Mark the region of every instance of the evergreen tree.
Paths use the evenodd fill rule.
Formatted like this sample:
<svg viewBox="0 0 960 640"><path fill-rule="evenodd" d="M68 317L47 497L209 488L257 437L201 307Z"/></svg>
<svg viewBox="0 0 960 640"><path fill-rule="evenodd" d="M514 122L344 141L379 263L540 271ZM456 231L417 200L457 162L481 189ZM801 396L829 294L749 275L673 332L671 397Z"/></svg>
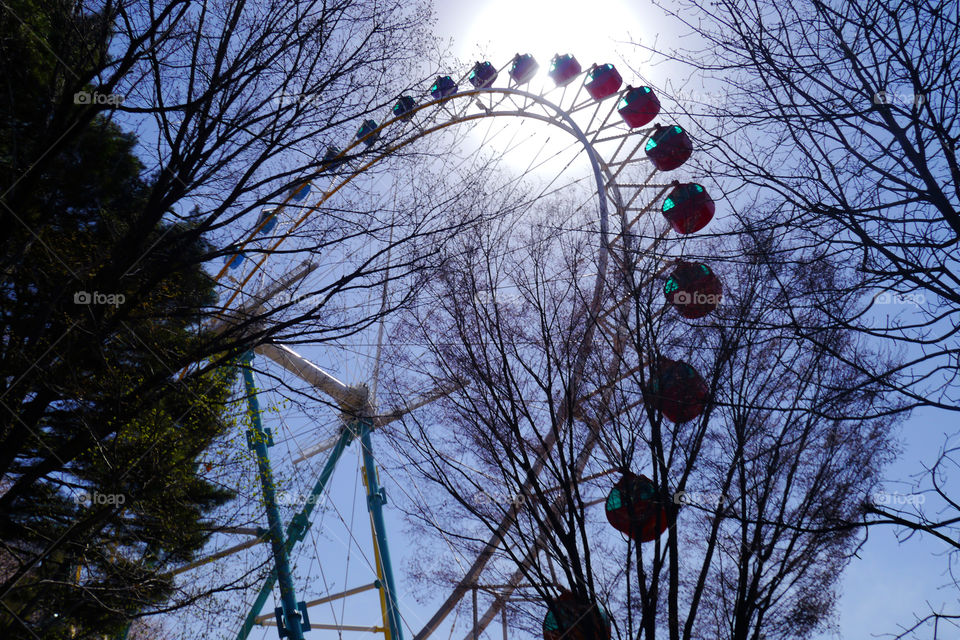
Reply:
<svg viewBox="0 0 960 640"><path fill-rule="evenodd" d="M47 45L60 52L72 49L58 39L71 37L74 69L105 48L106 38L95 17L83 17L61 2L59 14L21 1L0 16L0 40L5 103L0 124L0 173L6 193L29 174L31 191L19 197L16 210L4 206L3 277L0 301L3 325L2 353L3 419L0 428L0 538L2 542L0 632L1 637L85 638L120 631L133 615L171 595L170 568L192 558L208 539L202 517L231 498L232 492L202 479L196 458L232 425L228 402L235 370L227 365L179 380L175 365L210 341L199 327L205 310L216 301L213 283L201 265L212 249L196 232L192 240L145 253L132 270L104 290L103 269L147 204L153 183L135 154L136 139L101 113L75 122L77 129L66 144L51 150L47 134L52 120L62 117L64 64ZM169 234L190 234L189 226L164 220L142 240L150 247Z"/></svg>

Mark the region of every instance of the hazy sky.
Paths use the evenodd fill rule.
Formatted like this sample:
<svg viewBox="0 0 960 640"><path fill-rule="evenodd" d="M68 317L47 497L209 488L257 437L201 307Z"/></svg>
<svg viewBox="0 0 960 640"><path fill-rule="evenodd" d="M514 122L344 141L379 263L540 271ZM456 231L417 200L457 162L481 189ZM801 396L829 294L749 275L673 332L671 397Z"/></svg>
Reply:
<svg viewBox="0 0 960 640"><path fill-rule="evenodd" d="M641 3L615 0L592 0L585 11L585 3L574 0L490 0L486 2L466 2L439 0L436 5L439 36L454 38L454 54L464 58L475 57L478 52L484 51L493 59L507 60L515 53L532 53L543 65L556 53L573 53L585 64L614 60L599 60L615 53L616 41L646 36L640 12Z"/></svg>

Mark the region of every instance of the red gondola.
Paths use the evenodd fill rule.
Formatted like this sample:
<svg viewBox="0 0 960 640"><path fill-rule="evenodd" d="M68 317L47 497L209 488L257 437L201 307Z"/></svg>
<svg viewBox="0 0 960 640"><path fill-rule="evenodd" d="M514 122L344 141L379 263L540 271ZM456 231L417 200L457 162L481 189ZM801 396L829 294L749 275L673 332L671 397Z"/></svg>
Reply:
<svg viewBox="0 0 960 640"><path fill-rule="evenodd" d="M678 125L663 127L657 125L655 133L651 136L646 145L645 151L655 167L661 171L668 171L676 169L686 162L692 154L693 146L685 131Z"/></svg>
<svg viewBox="0 0 960 640"><path fill-rule="evenodd" d="M630 128L635 128L644 126L653 120L658 114L660 110L660 102L650 87L644 86L634 88L628 85L627 91L619 103L618 112Z"/></svg>
<svg viewBox="0 0 960 640"><path fill-rule="evenodd" d="M599 101L616 93L622 84L622 78L619 73L613 65L608 63L603 65L593 65L588 73L588 79L586 85L586 89L593 99Z"/></svg>
<svg viewBox="0 0 960 640"><path fill-rule="evenodd" d="M548 74L553 80L557 86L564 86L573 80L582 70L581 66L574 56L567 54L562 55L557 54L552 58L551 68Z"/></svg>
<svg viewBox="0 0 960 640"><path fill-rule="evenodd" d="M709 396L709 389L705 381L692 366L682 361L674 361L663 357L653 366L649 392L653 405L674 423L686 422L695 418L703 412Z"/></svg>
<svg viewBox="0 0 960 640"><path fill-rule="evenodd" d="M605 506L606 517L614 528L640 543L652 541L659 537L669 526L667 509L661 500L657 500L657 488L650 479L642 475L638 476L627 470L613 487L608 495Z"/></svg>
<svg viewBox="0 0 960 640"><path fill-rule="evenodd" d="M438 76L430 91L431 96L435 99L439 99L448 97L457 93L458 89L458 85L453 80L450 76Z"/></svg>
<svg viewBox="0 0 960 640"><path fill-rule="evenodd" d="M696 183L684 183L674 182L675 187L666 197L662 206L662 213L676 232L682 234L689 234L698 231L706 226L712 219L715 213L715 203L705 190L703 186Z"/></svg>
<svg viewBox="0 0 960 640"><path fill-rule="evenodd" d="M477 62L469 74L468 79L475 88L487 88L493 85L499 75L496 69L488 60L483 62Z"/></svg>
<svg viewBox="0 0 960 640"><path fill-rule="evenodd" d="M550 607L543 621L543 640L609 640L611 636L611 622L609 616L601 605L582 601L569 591L561 587L561 593Z"/></svg>
<svg viewBox="0 0 960 640"><path fill-rule="evenodd" d="M518 85L524 84L530 81L538 69L540 67L531 54L517 54L514 58L509 74L513 81Z"/></svg>
<svg viewBox="0 0 960 640"><path fill-rule="evenodd" d="M675 307L681 316L688 319L696 319L704 316L716 309L722 298L722 283L716 275L707 265L698 263L680 261L675 269L666 282L664 289L665 296L668 302Z"/></svg>

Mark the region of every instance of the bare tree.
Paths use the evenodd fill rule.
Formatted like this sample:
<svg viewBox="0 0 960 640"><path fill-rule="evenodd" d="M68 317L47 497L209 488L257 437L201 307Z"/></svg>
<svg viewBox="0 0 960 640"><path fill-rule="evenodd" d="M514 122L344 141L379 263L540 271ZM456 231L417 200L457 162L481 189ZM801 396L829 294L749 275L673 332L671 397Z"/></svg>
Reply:
<svg viewBox="0 0 960 640"><path fill-rule="evenodd" d="M834 330L828 347L813 348L797 334L787 301L823 272L790 264L772 274L761 256L771 248L747 238L724 253L742 257L715 266L726 282L722 307L699 322L686 322L662 306L662 259L674 256L663 242L635 262L628 251L615 261L631 271L612 275L603 288L606 311L599 318L583 311L596 277L595 245L556 230L590 226L554 203L548 210L528 210L529 223L487 227L468 236L443 277L430 283L435 303L421 309L396 336L398 345L423 344L426 350L396 361L397 371L464 383L460 390L396 432L402 454L433 487L407 507L415 523L455 560L433 575L447 586L462 580L470 559L488 554L491 562L473 585L485 606L507 602L515 626L538 635L546 611L561 611L568 592L587 606L602 605L620 638L803 638L831 622L835 578L859 543L855 525L864 498L877 484L881 467L891 454L890 430L897 407L886 398L884 386L844 362L870 354L848 331ZM669 525L668 533L640 546L611 532L600 506L618 474L630 470L650 476ZM663 418L651 374L662 357L687 361L703 374L711 398L697 418L677 424ZM582 367L576 359L585 339L592 345ZM812 306L802 322L816 323L821 312Z"/></svg>
<svg viewBox="0 0 960 640"><path fill-rule="evenodd" d="M810 262L827 258L847 264L854 277L837 290L820 290L823 310L845 309L831 318L837 324L913 346L901 367L912 379L899 390L919 405L955 410L958 399L951 394L956 373L957 245L960 228L957 144L959 134L957 85L958 25L955 5L923 2L817 2L784 6L768 2L724 2L707 5L692 3L664 10L678 18L678 27L697 37L704 47L659 52L695 69L704 90L674 86L679 110L687 108L701 125L703 167L722 183L732 199L750 190L744 206L758 193L785 214L770 220L747 208L736 220L738 230L775 226L783 235L787 252L805 248L798 258ZM853 307L843 303L845 298L861 302ZM815 326L807 331L816 340Z"/></svg>
<svg viewBox="0 0 960 640"><path fill-rule="evenodd" d="M846 328L875 339L879 349L898 348L903 355L876 379L909 400L900 408L921 407L957 411L958 344L960 205L958 56L960 52L960 9L953 3L908 1L889 3L871 1L791 3L729 1L710 3L689 2L662 7L688 37L682 47L654 47L650 50L693 71L699 82L673 86L677 103L701 124L704 168L720 179L736 208L735 229L754 234L773 228L782 251L771 253L771 264L790 259L811 265L828 260L845 272L832 286L815 280L809 294L824 314L818 324L800 326L806 339L828 349L834 327ZM952 564L956 547L957 506L944 489L953 461L950 433L941 453L917 483L916 495L932 498L928 505L890 503L890 493L867 500L868 522L897 526L905 537L922 531L948 545ZM952 633L950 612L935 612L942 636ZM750 202L756 197L770 206L757 208Z"/></svg>

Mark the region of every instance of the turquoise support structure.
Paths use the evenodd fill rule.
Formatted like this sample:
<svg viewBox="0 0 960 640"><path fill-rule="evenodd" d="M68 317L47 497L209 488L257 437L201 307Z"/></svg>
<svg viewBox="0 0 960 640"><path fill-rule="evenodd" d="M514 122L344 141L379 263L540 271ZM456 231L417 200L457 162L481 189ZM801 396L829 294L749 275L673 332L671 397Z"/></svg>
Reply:
<svg viewBox="0 0 960 640"><path fill-rule="evenodd" d="M401 621L387 540L386 529L383 513L383 505L386 501L385 491L379 486L375 462L372 451L372 441L370 435L373 425L369 417L355 419L354 424L359 427L364 469L366 475L368 491L367 497L368 507L373 517L374 525L383 573L388 622L390 626L391 640L403 640Z"/></svg>
<svg viewBox="0 0 960 640"><path fill-rule="evenodd" d="M330 454L302 510L291 521L287 528L285 548L288 554L297 542L302 541L309 523L311 514L324 490L343 452L353 440L355 436L354 432L348 428L344 428ZM277 572L275 568L266 580L239 631L236 640L246 640L256 623L255 619L259 616L277 580Z"/></svg>
<svg viewBox="0 0 960 640"><path fill-rule="evenodd" d="M269 538L271 543L281 595L282 616L278 610L277 620L280 637L292 640L304 640L300 614L298 610L280 512L276 500L276 489L272 475L268 450L269 433L263 429L261 415L251 365L253 358L252 352L247 352L242 359L244 380L252 426L247 432L249 445L255 452L268 521Z"/></svg>

